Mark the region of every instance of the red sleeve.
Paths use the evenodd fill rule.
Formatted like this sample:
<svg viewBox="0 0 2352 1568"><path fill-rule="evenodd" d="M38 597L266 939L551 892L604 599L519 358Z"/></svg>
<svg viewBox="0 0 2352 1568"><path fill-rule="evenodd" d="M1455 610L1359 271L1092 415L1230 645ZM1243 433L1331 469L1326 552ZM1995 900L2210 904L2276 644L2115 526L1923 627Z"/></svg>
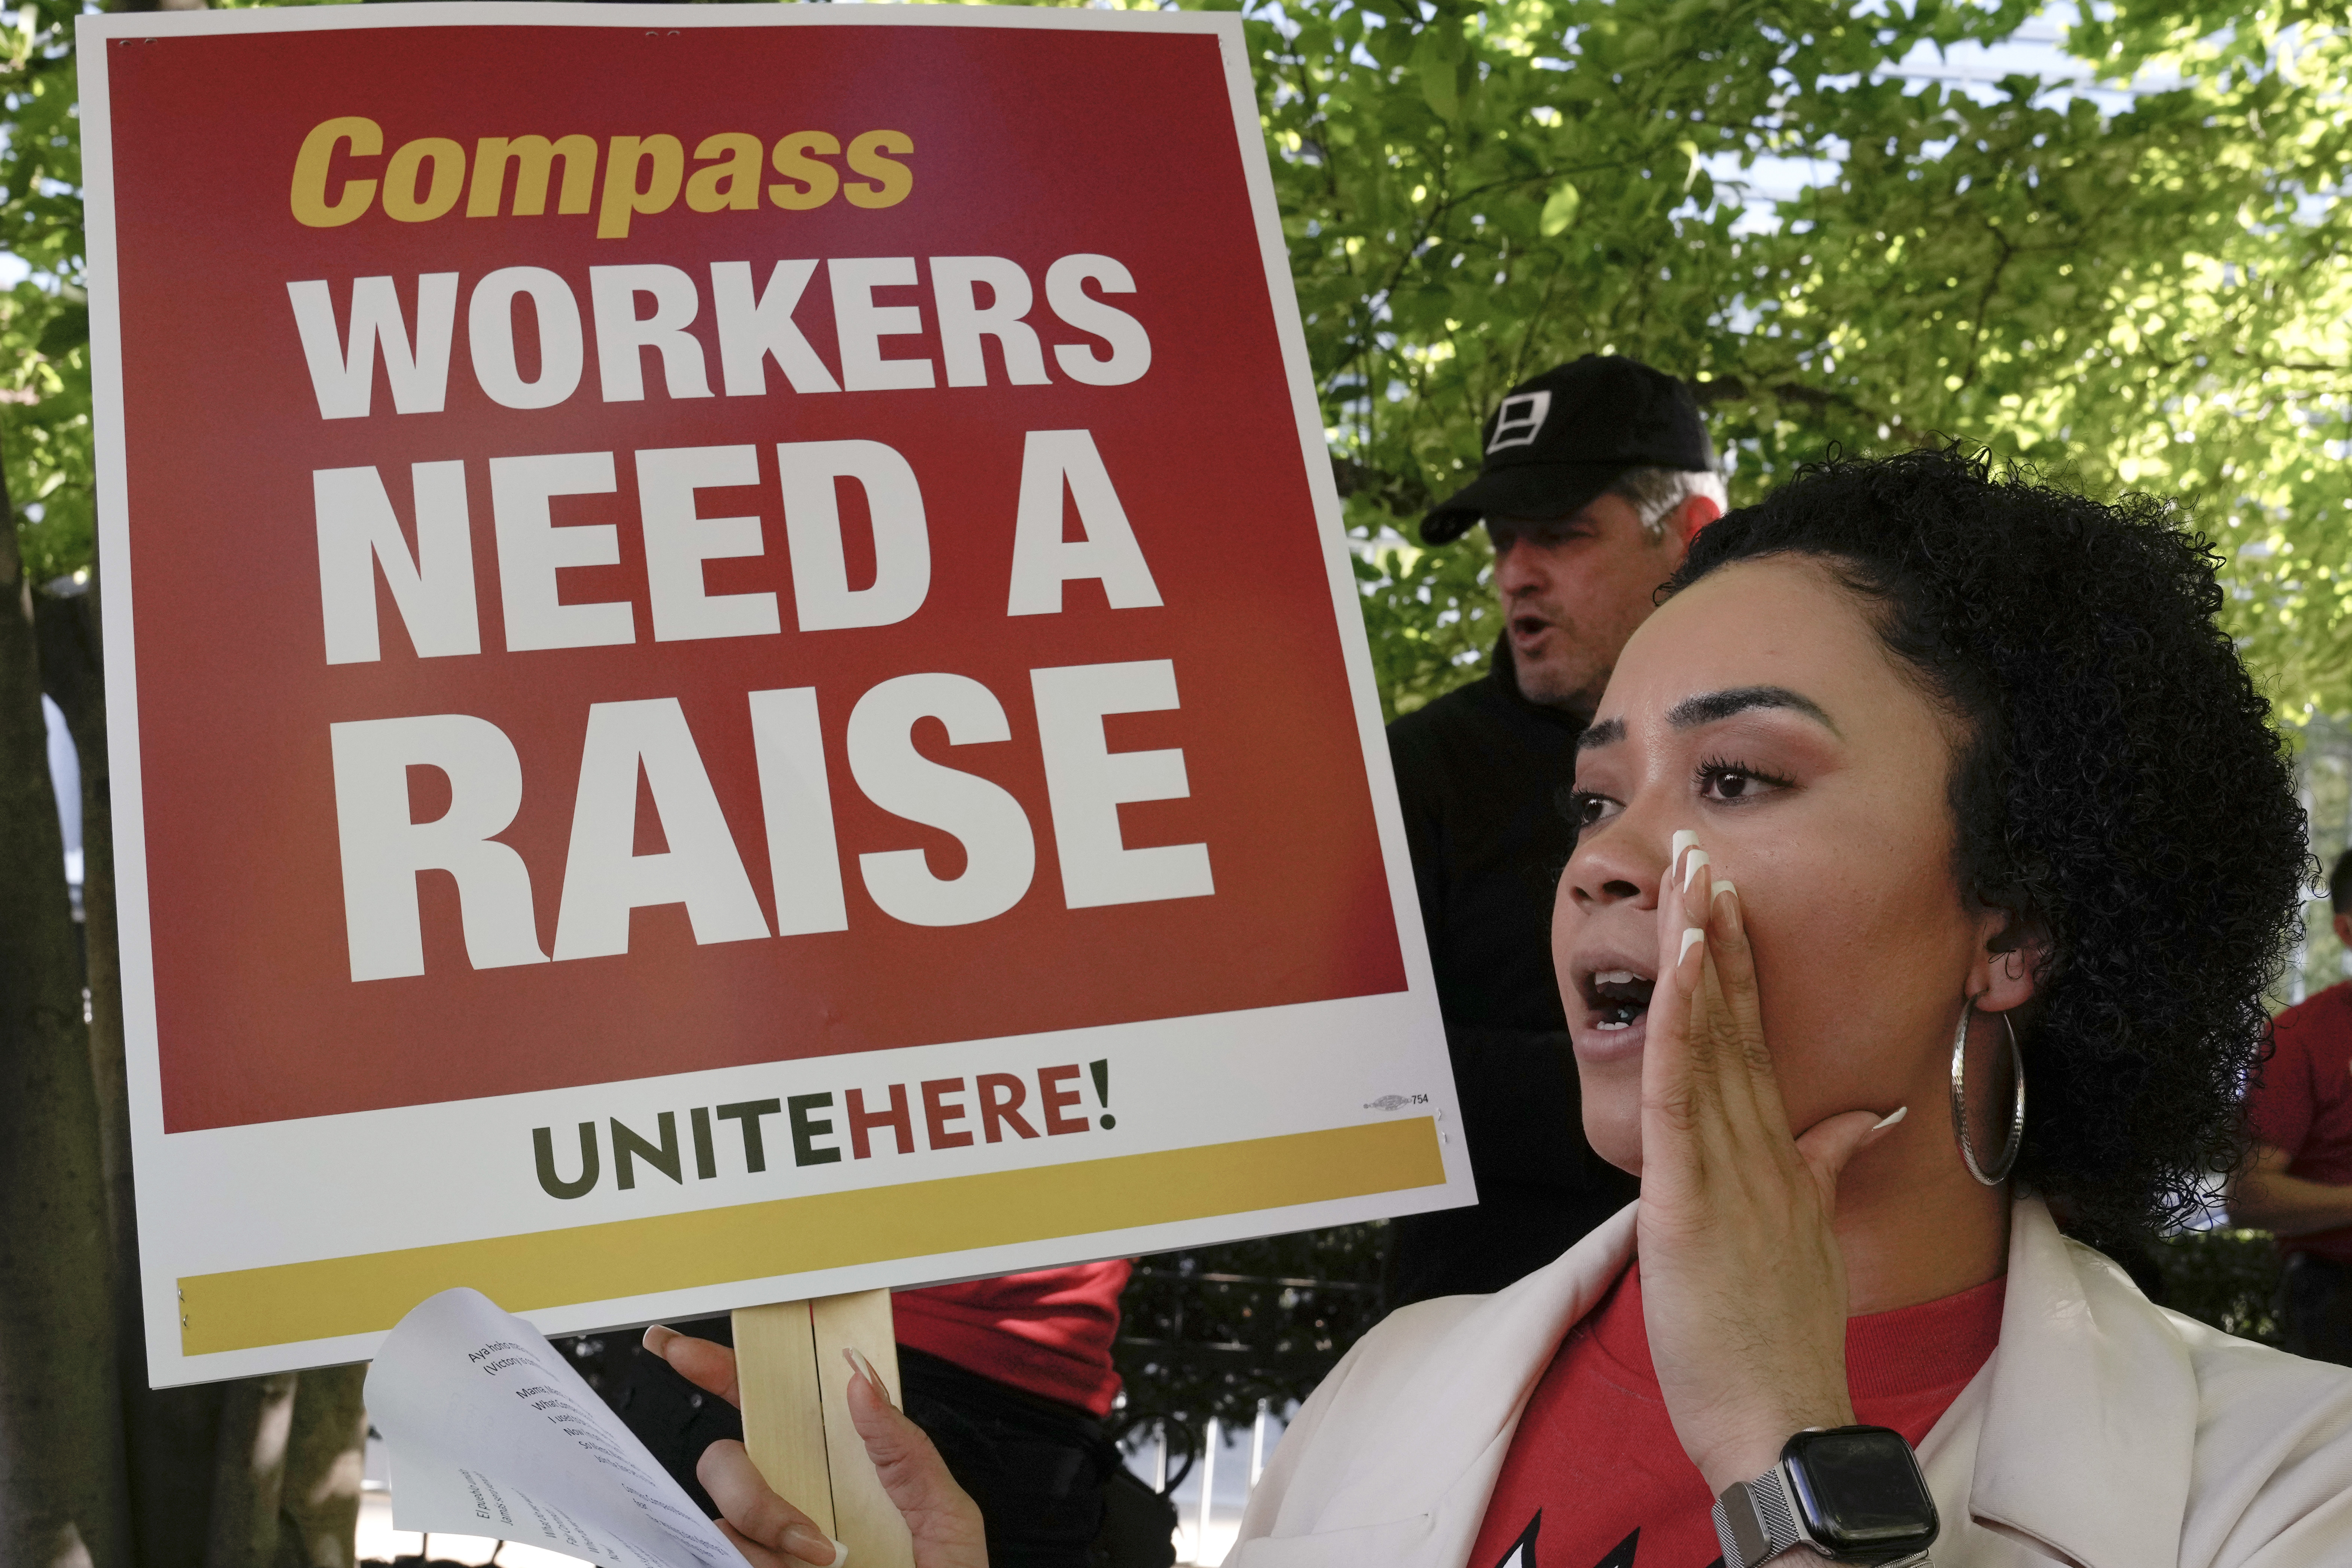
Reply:
<svg viewBox="0 0 2352 1568"><path fill-rule="evenodd" d="M1129 1260L1118 1259L900 1292L892 1297L898 1342L1013 1387L1105 1415L1121 1386L1110 1350L1120 1322L1118 1299L1132 1269Z"/></svg>
<svg viewBox="0 0 2352 1568"><path fill-rule="evenodd" d="M2300 1154L2316 1110L2306 1037L2315 1021L2308 1011L2321 999L2316 998L2281 1013L2272 1023L2272 1050L2256 1068L2245 1100L2253 1136L2259 1141L2293 1155Z"/></svg>

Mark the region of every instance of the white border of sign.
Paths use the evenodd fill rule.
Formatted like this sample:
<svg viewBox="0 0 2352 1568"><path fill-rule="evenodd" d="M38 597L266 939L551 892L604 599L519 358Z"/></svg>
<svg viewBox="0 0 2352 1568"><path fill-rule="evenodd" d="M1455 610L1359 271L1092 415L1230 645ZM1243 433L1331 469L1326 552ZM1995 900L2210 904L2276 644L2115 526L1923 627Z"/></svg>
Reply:
<svg viewBox="0 0 2352 1568"><path fill-rule="evenodd" d="M894 26L1102 30L1213 35L1221 52L1365 758L1409 985L1408 995L1349 999L1222 1016L1216 1046L1152 1054L1153 1041L1204 1019L1149 1022L999 1041L909 1048L950 1072L960 1053L992 1067L1014 1054L1042 1063L1098 1057L1112 1046L1160 1068L1142 1076L1122 1066L1121 1098L1142 1107L1176 1079L1241 1085L1225 1135L1240 1139L1300 1130L1271 1114L1272 1105L1315 1105L1312 1126L1348 1127L1378 1119L1367 1102L1403 1090L1423 1095L1441 1131L1459 1126L1425 946L1350 563L1279 221L1239 15L944 6L674 6L426 3L392 6L87 15L79 18L100 552L102 563L122 993L151 1374L158 1386L364 1359L380 1331L193 1356L182 1353L177 1280L186 1275L299 1259L299 1237L332 1223L351 1255L447 1240L452 1214L476 1210L482 1168L467 1162L465 1125L512 1127L525 1117L561 1127L611 1107L614 1085L174 1134L163 1132L139 736L108 61L110 47L141 39L289 31L467 26L650 28ZM1071 1242L1070 1252L1116 1257L1448 1207L1475 1201L1465 1149L1442 1131L1444 1185L1090 1234ZM869 1265L730 1283L525 1313L545 1332L564 1333L715 1311L733 1305L915 1283L904 1263ZM635 1081L647 1102L709 1103L740 1083L765 1096L845 1081L888 1082L907 1052L882 1051ZM936 1278L973 1278L1051 1262L1034 1243L926 1258ZM191 1257L181 1240L226 1207L236 1211L240 1257ZM1169 1127L1158 1140L1140 1110L1131 1137L1124 1109L1118 1153L1198 1146L1201 1139ZM977 1150L958 1173L1055 1164L1003 1146ZM849 1179L877 1173L825 1165L794 1193L895 1184ZM631 1215L719 1208L683 1187L675 1202L637 1205ZM486 1213L474 1235L501 1237L515 1227ZM428 1162L410 1159L428 1121L435 1139ZM621 1216L602 1211L565 1215L566 1226Z"/></svg>

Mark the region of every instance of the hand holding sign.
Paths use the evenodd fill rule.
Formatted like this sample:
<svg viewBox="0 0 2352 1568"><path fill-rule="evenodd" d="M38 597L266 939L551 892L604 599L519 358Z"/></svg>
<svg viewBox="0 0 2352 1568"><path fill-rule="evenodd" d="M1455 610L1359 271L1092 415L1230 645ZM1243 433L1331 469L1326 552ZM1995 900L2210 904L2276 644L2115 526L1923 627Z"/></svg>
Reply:
<svg viewBox="0 0 2352 1568"><path fill-rule="evenodd" d="M891 1403L878 1377L861 1357L851 1357L857 1372L849 1384L849 1413L886 1491L903 1517L913 1541L915 1568L986 1568L985 1542L979 1509L955 1482L929 1437ZM758 1568L796 1568L796 1564L761 1555L779 1552L815 1568L833 1568L833 1542L801 1510L775 1494L740 1442L713 1443L698 1465L698 1478L726 1517L723 1527ZM644 1346L700 1388L738 1405L735 1352L656 1325L645 1332Z"/></svg>

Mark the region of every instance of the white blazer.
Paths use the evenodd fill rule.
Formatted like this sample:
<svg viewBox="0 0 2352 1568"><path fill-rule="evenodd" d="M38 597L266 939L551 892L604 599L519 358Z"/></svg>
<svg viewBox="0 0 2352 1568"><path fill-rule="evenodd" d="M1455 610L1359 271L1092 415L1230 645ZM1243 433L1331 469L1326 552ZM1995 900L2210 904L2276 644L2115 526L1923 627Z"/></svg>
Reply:
<svg viewBox="0 0 2352 1568"><path fill-rule="evenodd" d="M1935 1568L2352 1568L2352 1372L2241 1341L2149 1302L2110 1260L2062 1237L2040 1201L2015 1202L2000 1338L1992 1356L1927 1436L1917 1453L1942 1517ZM1249 1503L1229 1568L1496 1568L1466 1563L1522 1409L1569 1330L1601 1299L1633 1253L1635 1205L1621 1212L1552 1264L1494 1296L1444 1298L1400 1310L1359 1343L1318 1390L1287 1431Z"/></svg>

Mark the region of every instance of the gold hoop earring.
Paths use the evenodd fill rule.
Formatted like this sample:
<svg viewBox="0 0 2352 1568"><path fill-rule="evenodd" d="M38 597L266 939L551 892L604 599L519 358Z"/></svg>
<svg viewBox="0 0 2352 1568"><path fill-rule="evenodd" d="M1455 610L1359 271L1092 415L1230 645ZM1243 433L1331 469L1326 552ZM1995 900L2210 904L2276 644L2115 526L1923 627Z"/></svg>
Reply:
<svg viewBox="0 0 2352 1568"><path fill-rule="evenodd" d="M1965 1164L1974 1179L1988 1186L1998 1186L2006 1181L2021 1152L2026 1108L2026 1090L2021 1055L2013 1026L2006 1012L1999 1015L2009 1035L2014 1075L2013 1104L2007 1134L2000 1154L1990 1170L1980 1163L1974 1150L1968 1127L1966 1081L1966 1051L1969 1021L1974 1010L1972 998L1965 998L1951 1061L1950 1095L1953 1127Z"/></svg>

